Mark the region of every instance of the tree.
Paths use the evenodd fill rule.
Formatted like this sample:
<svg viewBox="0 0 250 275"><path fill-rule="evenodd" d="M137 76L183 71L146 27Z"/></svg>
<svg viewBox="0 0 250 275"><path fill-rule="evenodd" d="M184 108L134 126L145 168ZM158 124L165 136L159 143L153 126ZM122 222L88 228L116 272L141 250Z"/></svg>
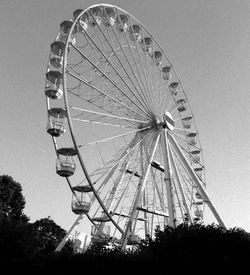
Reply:
<svg viewBox="0 0 250 275"><path fill-rule="evenodd" d="M37 248L33 231L29 223L21 223L14 220L8 219L2 218L4 219L0 219L0 266L3 261L9 259L14 260L19 259L19 260L23 259L27 259L34 256L37 252Z"/></svg>
<svg viewBox="0 0 250 275"><path fill-rule="evenodd" d="M21 185L17 182L13 180L13 178L7 175L4 175L0 176L0 199L1 197L0 204L0 218L6 218L14 220L18 222L21 222L26 223L29 219L23 212L26 203L24 198L22 194L22 189Z"/></svg>
<svg viewBox="0 0 250 275"><path fill-rule="evenodd" d="M60 242L66 234L66 231L56 224L53 220L48 217L49 218L44 218L37 221L32 224L32 226L37 242L37 247L38 249L46 254L53 253ZM69 250L73 251L72 245L68 242L65 247L65 250Z"/></svg>

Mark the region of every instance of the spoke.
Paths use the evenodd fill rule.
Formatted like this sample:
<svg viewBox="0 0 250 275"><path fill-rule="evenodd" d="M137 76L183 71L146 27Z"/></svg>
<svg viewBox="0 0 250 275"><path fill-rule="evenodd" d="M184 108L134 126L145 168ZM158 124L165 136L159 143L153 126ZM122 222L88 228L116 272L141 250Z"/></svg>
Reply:
<svg viewBox="0 0 250 275"><path fill-rule="evenodd" d="M178 144L175 140L171 135L169 135L169 139L172 147L178 155L180 159L183 163L192 179L202 196L203 200L207 203L212 212L219 223L223 228L227 228L226 227L223 221L218 213L216 209L205 190L202 183L196 174L193 170L193 169L190 165L185 156L181 150Z"/></svg>
<svg viewBox="0 0 250 275"><path fill-rule="evenodd" d="M191 146L197 149L202 150L200 148L195 145L192 144L186 140L186 139L179 135L172 132L171 135L173 135L179 139L180 139L190 146ZM182 147L188 154L190 152L187 151Z"/></svg>
<svg viewBox="0 0 250 275"><path fill-rule="evenodd" d="M151 67L149 59L150 55L150 54L145 51L145 57L146 63L145 67L142 61L141 55L139 54L141 63L142 65L144 76L146 80L146 81L148 88L149 95L148 95L152 105L155 112L158 110L156 102L157 102L156 93L154 93L154 88L152 82L152 76L151 69L153 65L154 69L156 67L154 63L153 64ZM151 88L149 88L149 85L147 79L149 78L145 76L145 68L147 65L148 71L147 69L149 76ZM155 41L152 36L152 53L153 51L153 45ZM145 30L143 27L143 30L142 35L144 32L144 37L145 35ZM139 53L138 44L137 43L137 49ZM151 39L151 35L149 33L149 35ZM161 113L160 114L161 116Z"/></svg>
<svg viewBox="0 0 250 275"><path fill-rule="evenodd" d="M136 114L145 118L148 119L148 117L146 117L140 113L132 109L120 101L105 93L103 91L96 87L92 85L87 81L83 79L83 78L72 73L68 71L67 72L67 73L84 84L91 88L95 90L112 101L116 103L117 103L123 107L127 108L126 109L131 111ZM75 93L70 92L73 94Z"/></svg>
<svg viewBox="0 0 250 275"><path fill-rule="evenodd" d="M146 112L131 99L126 93L122 91L118 85L107 75L96 66L93 62L76 47L74 46L75 49L90 63L92 67L93 67L103 75L117 90L121 92L121 94L125 97L134 105L146 115L149 117L148 113Z"/></svg>
<svg viewBox="0 0 250 275"><path fill-rule="evenodd" d="M159 143L160 133L155 133L157 134L155 137L153 142L154 142L152 150L152 153L149 160L145 171L143 177L140 181L138 187L136 196L134 200L134 204L132 209L130 213L130 217L126 226L126 228L122 239L122 249L124 249L127 243L127 239L131 231L134 219L135 219L137 211L137 208L140 204L144 188L145 188L145 184L148 177L149 172L151 167L151 163L153 160L158 143Z"/></svg>
<svg viewBox="0 0 250 275"><path fill-rule="evenodd" d="M89 143L82 145L77 146L80 148L81 147L85 147L95 145L100 143L104 143L114 139L120 138L125 136L129 135L145 130L149 129L151 127L147 127L133 131L123 134L111 137L97 141Z"/></svg>
<svg viewBox="0 0 250 275"><path fill-rule="evenodd" d="M77 121L85 122L87 123L98 124L103 125L116 127L123 128L134 129L135 127L126 126L118 124L107 123L93 120L91 120L76 118L72 117L71 119Z"/></svg>
<svg viewBox="0 0 250 275"><path fill-rule="evenodd" d="M173 96L172 96L169 101L166 107L165 108L165 114L167 112L170 105L171 103L172 105L173 98L174 100Z"/></svg>
<svg viewBox="0 0 250 275"><path fill-rule="evenodd" d="M127 71L117 54L113 47L112 46L109 40L106 36L104 32L102 30L98 24L98 26L99 28L107 42L110 48L113 52L120 64L126 74L137 92L137 93L140 97L140 100L134 92L129 88L131 92L134 96L139 102L143 102L145 105L146 109L150 112L151 112L149 107L147 103L145 103L144 99L141 95L141 94L137 89L133 81ZM122 49L124 55L131 69L131 66L129 62L128 61L126 54L124 52L122 45L121 45L116 33L115 32L113 26L110 27L112 28L114 35L115 33L116 39L117 39L121 49ZM124 82L126 84L127 88L129 86ZM143 93L143 90L140 91ZM132 72L134 73L133 69ZM122 78L121 78L122 80L124 79Z"/></svg>
<svg viewBox="0 0 250 275"><path fill-rule="evenodd" d="M147 80L148 78L146 75L145 71L145 67L142 61L142 59L139 48L138 49L138 44L136 41L136 46L137 52L140 62L140 63L142 70L138 67L138 63L135 58L135 56L132 50L131 44L129 39L127 36L127 34L125 34L126 40L129 46L130 52L132 56L138 73L141 79L142 79L141 72L142 71L146 84L147 82L148 89L145 89L145 92L148 91L148 96L144 96L148 99L149 104L152 106L152 110L153 112L155 111L154 108L155 107L153 103L153 97L150 96L153 96L153 92L152 81L151 84L151 89L149 88ZM147 63L148 68L149 66L148 59L146 57ZM131 19L130 21L130 25L132 25ZM151 81L151 77L150 75L150 79ZM142 82L144 82L143 80Z"/></svg>
<svg viewBox="0 0 250 275"><path fill-rule="evenodd" d="M121 101L119 101L122 106L125 106L124 111L121 108L123 107L119 107L113 102L112 101L113 99L116 103L118 101L114 98L105 93L101 90L99 89L92 85L93 82L91 81L87 81L86 79L82 79L85 80L90 86L91 84L93 88L89 87L90 89L85 92L84 93L85 94L93 89L100 93L99 97L101 98L101 96L105 97L106 100L110 102L111 106L109 108L112 110L108 110L107 105L106 107L103 103L101 104L96 100L94 101L92 97L92 99L84 98L82 96L83 93L78 94L75 93L70 90L76 89L74 88L68 88L68 92L84 101L85 102L89 105L92 105L106 112L111 114L116 113L115 111L124 113L124 115L131 116L131 115L126 109L127 105L126 107ZM82 78L82 77L72 66L68 65L68 67L78 74L78 77ZM110 88L106 82L105 84L111 92L112 88L111 87ZM141 117L145 118L144 116L138 113ZM80 88L80 86L79 84L76 88ZM98 99L97 95L95 99ZM134 113L136 113L137 112L133 110ZM81 80L77 79L78 80L81 82ZM136 115L133 115L133 116L134 117ZM98 83L96 82L95 82L96 84ZM116 109L113 108L116 107ZM126 113L123 112L126 111ZM133 109L128 109L131 110Z"/></svg>
<svg viewBox="0 0 250 275"><path fill-rule="evenodd" d="M73 109L78 110L82 112L90 113L95 114L102 116L118 119L123 120L134 122L145 124L149 123L147 121L143 121L135 119L128 118L124 117L117 116L104 113L94 111L81 108L70 106Z"/></svg>
<svg viewBox="0 0 250 275"><path fill-rule="evenodd" d="M130 143L123 151L120 155L119 159L117 160L115 165L114 166L118 164L120 162L124 160L124 158L125 158L131 154L136 148L137 147L144 141L145 137L145 136L141 138L140 136L136 135Z"/></svg>
<svg viewBox="0 0 250 275"><path fill-rule="evenodd" d="M72 45L75 50L85 59L89 62L91 66L97 70L102 75L119 91L132 103L145 114L148 115L141 107L136 104L135 103L126 93L122 91L118 85L106 74L93 63L80 49L73 45ZM122 79L122 77L120 76L119 72L116 71L117 75ZM122 81L125 83L127 82ZM109 63L110 65L112 64L110 63Z"/></svg>
<svg viewBox="0 0 250 275"><path fill-rule="evenodd" d="M171 111L170 110L171 115L173 113L180 107L186 103L187 103L187 99L185 99L185 101L179 104Z"/></svg>
<svg viewBox="0 0 250 275"><path fill-rule="evenodd" d="M184 216L181 201L180 203L180 199L178 191L176 185L174 178L173 180L173 185L175 193L176 198L178 202L179 209L181 214L182 220L184 220ZM176 213L176 217L177 219L177 215Z"/></svg>
<svg viewBox="0 0 250 275"><path fill-rule="evenodd" d="M142 138L135 136L134 138L121 154L121 155L114 165L107 171L101 175L97 181L96 179L96 182L100 179L105 175L107 175L106 177L100 185L97 190L96 189L97 194L101 194L102 190L105 186L107 184L108 180L112 174L113 174L115 169L117 168L119 164L123 162L128 156L131 157L130 155L134 153L135 149L140 145L145 138L146 137ZM92 203L94 202L95 198L94 196L92 199Z"/></svg>
<svg viewBox="0 0 250 275"><path fill-rule="evenodd" d="M179 128L175 127L176 130L187 132L193 133L195 131L191 129L185 129L187 128L183 129L185 128Z"/></svg>
<svg viewBox="0 0 250 275"><path fill-rule="evenodd" d="M93 66L115 86L127 99L145 114L149 117L150 117L147 111L139 106L124 92L116 84L103 72L92 62L84 55L81 50L74 46L74 47L79 54L84 58ZM85 32L84 33L95 46L107 62L115 72L120 79L135 97L136 98L138 102L140 102L131 89L119 73L110 62L98 45L95 42L88 34L89 33ZM115 55L117 54L114 51Z"/></svg>
<svg viewBox="0 0 250 275"><path fill-rule="evenodd" d="M166 186L167 192L167 200L169 215L169 224L170 226L175 227L176 221L176 212L174 199L173 194L173 190L172 173L170 164L169 153L169 149L168 136L165 130L163 132L162 130L161 141L161 146L163 154L164 170L164 181Z"/></svg>
<svg viewBox="0 0 250 275"><path fill-rule="evenodd" d="M154 58L152 58L152 62L153 62L154 66L151 66L152 70L151 68L151 75L153 75L154 81L153 79L154 87L155 88L153 88L155 92L154 98L155 100L155 106L156 110L159 110L158 101L159 95L158 97L157 90L157 85L156 70L157 66L154 63L155 62ZM153 49L152 47L153 54L155 49L154 46L155 48L155 43L153 43Z"/></svg>
<svg viewBox="0 0 250 275"><path fill-rule="evenodd" d="M186 213L187 213L190 220L192 223L192 218L188 207L186 201L185 193L184 193L182 184L177 168L173 155L173 153L171 148L169 145L169 150L170 154L169 154L173 169L176 179L180 192L181 193L182 203L185 209Z"/></svg>

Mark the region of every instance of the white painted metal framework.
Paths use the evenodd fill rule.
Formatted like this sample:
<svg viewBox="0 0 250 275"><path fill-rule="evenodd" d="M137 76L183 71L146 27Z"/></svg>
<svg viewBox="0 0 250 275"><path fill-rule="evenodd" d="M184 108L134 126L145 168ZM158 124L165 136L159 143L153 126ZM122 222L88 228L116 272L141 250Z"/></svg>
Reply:
<svg viewBox="0 0 250 275"><path fill-rule="evenodd" d="M142 239L153 236L156 226L175 226L184 222L189 223L202 221L205 203L209 207L220 225L225 226L206 192L205 170L198 133L185 91L168 57L149 31L135 17L118 7L105 4L91 6L85 10L76 10L73 14L73 19L61 23L59 32L52 44L47 68L45 93L47 101L48 117L47 131L52 137L57 155L57 173L66 178L72 193L72 211L79 216L57 250L62 248L71 231L86 215L92 225L92 242L110 241L119 244L124 248L129 244L135 245Z"/></svg>

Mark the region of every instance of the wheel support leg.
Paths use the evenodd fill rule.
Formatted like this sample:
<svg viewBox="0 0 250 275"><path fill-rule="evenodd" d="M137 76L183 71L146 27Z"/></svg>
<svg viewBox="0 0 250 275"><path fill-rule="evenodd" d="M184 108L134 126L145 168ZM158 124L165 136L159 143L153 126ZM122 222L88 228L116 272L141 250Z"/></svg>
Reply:
<svg viewBox="0 0 250 275"><path fill-rule="evenodd" d="M57 247L55 251L56 252L60 252L63 248L67 241L71 233L79 224L82 219L84 214L82 214L78 216L76 220L67 233L60 243Z"/></svg>
<svg viewBox="0 0 250 275"><path fill-rule="evenodd" d="M169 140L172 146L182 162L189 174L199 191L203 199L205 203L206 202L219 224L221 226L226 229L226 226L209 197L203 186L198 177L191 166L175 140L173 136L169 135Z"/></svg>

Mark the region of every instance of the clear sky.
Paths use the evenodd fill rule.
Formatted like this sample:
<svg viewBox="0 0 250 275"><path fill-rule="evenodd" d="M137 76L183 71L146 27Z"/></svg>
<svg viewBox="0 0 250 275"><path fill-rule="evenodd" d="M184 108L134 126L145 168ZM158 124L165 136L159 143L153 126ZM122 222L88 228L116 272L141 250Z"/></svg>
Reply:
<svg viewBox="0 0 250 275"><path fill-rule="evenodd" d="M114 0L103 3L114 4L131 13L147 27L165 50L176 70L186 91L198 127L206 168L207 191L228 227L238 226L250 232L250 89L250 30L250 0ZM0 0L0 47L1 57L0 66L1 88L0 113L1 120L0 137L0 174L8 174L21 183L26 201L25 213L34 221L48 216L65 229L69 229L76 217L70 210L71 196L65 180L57 175L55 171L56 158L51 138L46 132L46 121L47 117L44 92L45 74L51 44L59 29L59 24L64 20L72 18L72 12L78 8L84 9L100 2L77 0Z"/></svg>

